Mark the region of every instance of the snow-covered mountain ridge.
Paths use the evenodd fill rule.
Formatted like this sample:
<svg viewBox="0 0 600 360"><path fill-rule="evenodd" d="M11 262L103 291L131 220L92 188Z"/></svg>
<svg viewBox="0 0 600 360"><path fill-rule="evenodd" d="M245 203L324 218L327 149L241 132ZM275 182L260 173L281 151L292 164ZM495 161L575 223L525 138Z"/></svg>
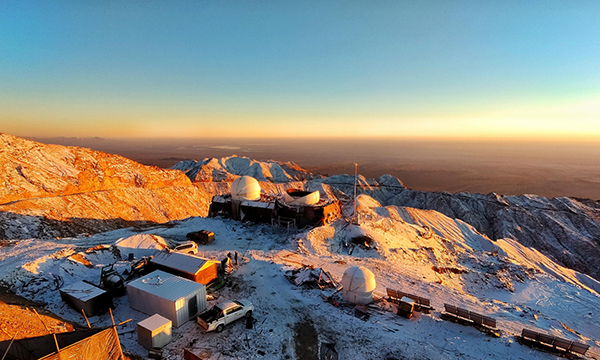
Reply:
<svg viewBox="0 0 600 360"><path fill-rule="evenodd" d="M504 239L515 239L525 246L535 248L564 266L600 279L600 202L565 197L547 198L535 195L522 195L508 196L493 194L429 192L407 189L398 178L388 175L383 175L376 179L367 179L359 174L358 181L358 194L365 194L372 197L384 206L392 205L437 211L451 218L459 219L473 226L480 232L493 240ZM245 175L256 176L258 170L273 167L274 162L264 163L233 156L221 159L206 159L195 164L236 164L231 167L233 172L228 172L228 166L202 168L198 174L207 169L218 169L219 176L212 178L227 182L238 176ZM354 175L335 175L325 178L313 178L304 182L304 188L311 191L327 189L327 195L335 197L346 202L351 200L354 187ZM273 185L266 176L257 177L264 182L260 185L266 190ZM181 162L173 168L190 169L190 162ZM287 174L278 178L276 183L293 176Z"/></svg>
<svg viewBox="0 0 600 360"><path fill-rule="evenodd" d="M271 161L265 162L234 156L225 158L180 162L171 170L145 166L122 157L82 148L42 144L2 133L0 137L0 163L3 186L0 190L0 219L0 237L7 239L49 236L67 236L82 233L103 231L146 222L161 223L193 216L206 216L212 195L227 193L231 180L242 175L257 176L265 193L283 193L288 187L301 188L311 191L320 190L322 198L336 198L347 204L352 200L354 180L353 175L336 175L325 178L312 174L293 163ZM376 179L367 179L358 175L358 193L369 195L383 206L398 206L437 211L451 218L462 220L493 240L513 239L528 247L532 247L564 266L600 279L600 205L596 202L563 197L550 199L533 195L506 196L491 194L424 192L405 188L401 181L389 175L383 175Z"/></svg>
<svg viewBox="0 0 600 360"><path fill-rule="evenodd" d="M218 159L214 158L207 158L200 161L190 160L181 161L173 166L172 169L182 170L193 182L219 182L224 181L232 182L236 177L247 175L255 178L259 181L278 183L283 183L293 181L301 181L321 176L312 174L291 162L279 162L271 160L259 161L245 157L233 156Z"/></svg>
<svg viewBox="0 0 600 360"><path fill-rule="evenodd" d="M91 233L144 223L161 223L193 216L206 215L210 196L204 191L192 185L190 181L182 172L143 165L123 157L83 148L44 144L5 134L0 134L0 179L3 185L0 189L0 238L11 239L42 237L66 236L90 232Z"/></svg>
<svg viewBox="0 0 600 360"><path fill-rule="evenodd" d="M5 204L9 202L40 197L69 195L87 192L128 188L158 189L168 186L185 186L191 183L178 171L143 165L121 156L83 148L44 144L5 134L0 134L0 180L4 185L0 190L0 204Z"/></svg>

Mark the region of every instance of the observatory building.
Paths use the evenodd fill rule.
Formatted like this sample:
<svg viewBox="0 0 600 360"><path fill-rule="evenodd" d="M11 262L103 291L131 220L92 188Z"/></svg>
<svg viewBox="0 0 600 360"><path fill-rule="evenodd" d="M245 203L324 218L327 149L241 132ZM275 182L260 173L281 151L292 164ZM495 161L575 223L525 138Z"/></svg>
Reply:
<svg viewBox="0 0 600 360"><path fill-rule="evenodd" d="M309 192L296 189L288 189L285 193L269 195L263 193L257 180L249 176L242 176L233 181L230 194L222 196L214 196L209 209L209 217L219 216L231 218L237 220L271 224L291 228L301 228L328 223L340 217L341 211L339 201L321 199L319 191Z"/></svg>

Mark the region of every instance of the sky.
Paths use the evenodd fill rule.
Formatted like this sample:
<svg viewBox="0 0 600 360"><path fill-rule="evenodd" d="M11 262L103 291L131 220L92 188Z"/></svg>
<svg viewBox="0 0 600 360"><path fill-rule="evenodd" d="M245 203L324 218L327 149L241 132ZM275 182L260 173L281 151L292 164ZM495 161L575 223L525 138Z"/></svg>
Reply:
<svg viewBox="0 0 600 360"><path fill-rule="evenodd" d="M44 1L4 0L0 2L0 132L27 137L187 138L384 137L441 138L585 139L600 140L600 2L596 0L466 1L81 1Z"/></svg>

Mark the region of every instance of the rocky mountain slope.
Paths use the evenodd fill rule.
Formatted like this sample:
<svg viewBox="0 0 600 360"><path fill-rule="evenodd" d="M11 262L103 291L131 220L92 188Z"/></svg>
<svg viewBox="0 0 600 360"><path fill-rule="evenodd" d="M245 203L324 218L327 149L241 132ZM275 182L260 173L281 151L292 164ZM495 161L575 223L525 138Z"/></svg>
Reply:
<svg viewBox="0 0 600 360"><path fill-rule="evenodd" d="M407 189L399 179L389 175L383 175L376 179L367 179L359 174L357 192L371 197L384 206L398 206L437 211L453 219L459 219L470 225L493 240L506 239L516 240L524 246L534 248L561 264L600 280L600 203L594 201L562 197L550 199L534 195L505 196L492 193L487 195L464 193L426 192ZM349 203L352 199L354 187L354 175L335 175L325 178L314 178L294 185L311 191L320 190L322 195ZM228 172L227 166L218 167L219 177L213 177L214 182L221 178L225 183L238 175L257 175L257 169L268 168L270 163L258 163L245 158L231 157L218 160L208 159L198 163L224 164L228 162L237 164L231 167L235 172ZM258 178L264 182L260 184L266 192L283 191L278 188L274 190L269 178L259 174ZM185 169L188 163L181 162L175 168ZM279 177L280 182L290 175Z"/></svg>
<svg viewBox="0 0 600 360"><path fill-rule="evenodd" d="M311 174L294 163L290 162L279 162L271 160L259 161L244 157L233 155L234 156L217 159L213 158L207 158L200 161L190 160L182 161L173 166L173 169L181 170L194 182L210 182L233 181L236 177L247 175L255 178L259 181L278 183L283 183L293 181L301 181L314 178L319 178L320 176Z"/></svg>
<svg viewBox="0 0 600 360"><path fill-rule="evenodd" d="M210 197L206 192L192 185L189 179L182 172L143 165L123 157L83 148L44 144L5 134L0 134L0 179L3 185L0 189L0 238L20 238L73 235L78 233L95 232L121 227L149 223L160 223L206 214Z"/></svg>
<svg viewBox="0 0 600 360"><path fill-rule="evenodd" d="M493 194L486 195L462 193L458 194L432 193L408 190L400 193L390 200L389 204L439 211L449 217L460 219L474 226L477 230L493 239L513 239L528 247L533 247L565 266L600 279L600 207L600 203L589 201L580 201L576 199L563 197L550 199L533 195L504 196Z"/></svg>
<svg viewBox="0 0 600 360"><path fill-rule="evenodd" d="M227 193L231 180L241 175L251 175L259 180L265 193L281 193L290 187L313 191L319 190L324 198L336 198L347 204L353 199L354 175L337 175L325 178L311 174L295 164L271 161L263 162L236 156L219 159L180 162L171 170L145 166L122 157L82 148L43 144L0 133L0 178L4 186L0 188L0 238L8 239L64 236L151 223L163 223L188 217L206 215L212 195ZM367 194L383 206L397 206L437 211L450 218L462 220L493 240L510 239L537 250L562 265L600 280L600 205L596 202L563 197L550 199L533 195L507 196L487 194L424 192L405 188L401 181L388 174L375 179L358 178L358 194Z"/></svg>
<svg viewBox="0 0 600 360"><path fill-rule="evenodd" d="M398 180L389 176L383 176L376 180L360 179L357 193L371 196L385 206L393 205L428 210L434 210L454 219L459 219L473 226L480 232L493 240L506 239L513 239L525 246L535 248L558 263L567 267L600 279L600 203L595 201L561 197L550 199L534 195L505 196L492 193L487 195L464 193L426 192L403 188ZM328 183L348 195L352 196L354 176L345 175L316 181Z"/></svg>

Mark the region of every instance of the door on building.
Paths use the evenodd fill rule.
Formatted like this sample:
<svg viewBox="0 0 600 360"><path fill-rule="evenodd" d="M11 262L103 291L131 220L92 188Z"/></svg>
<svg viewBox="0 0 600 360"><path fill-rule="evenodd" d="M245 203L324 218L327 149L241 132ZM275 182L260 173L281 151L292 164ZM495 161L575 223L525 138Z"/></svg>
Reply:
<svg viewBox="0 0 600 360"><path fill-rule="evenodd" d="M196 295L194 296L188 300L188 309L189 317L191 318L197 314L198 308L197 300L197 296Z"/></svg>

